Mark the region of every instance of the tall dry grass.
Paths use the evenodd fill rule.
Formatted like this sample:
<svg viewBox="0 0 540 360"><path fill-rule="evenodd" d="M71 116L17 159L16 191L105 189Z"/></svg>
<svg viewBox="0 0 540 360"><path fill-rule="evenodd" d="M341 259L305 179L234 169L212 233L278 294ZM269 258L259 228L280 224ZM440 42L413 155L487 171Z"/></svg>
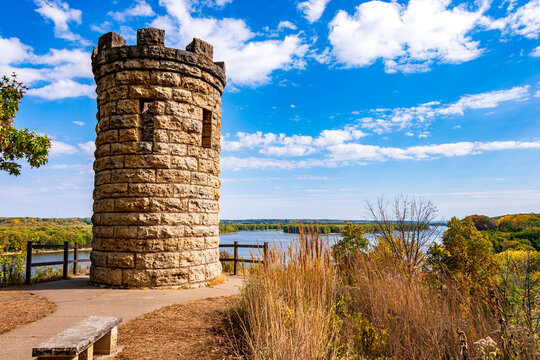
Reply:
<svg viewBox="0 0 540 360"><path fill-rule="evenodd" d="M330 241L315 230L301 231L295 242L287 249L272 247L265 264L247 283L235 308L235 312L242 331L249 359L291 359L456 359L473 358L474 351L472 343L490 334L494 328L480 306L461 296L457 288L434 289L428 286L421 273L412 273L382 248L367 254L363 253L338 265L331 257Z"/></svg>

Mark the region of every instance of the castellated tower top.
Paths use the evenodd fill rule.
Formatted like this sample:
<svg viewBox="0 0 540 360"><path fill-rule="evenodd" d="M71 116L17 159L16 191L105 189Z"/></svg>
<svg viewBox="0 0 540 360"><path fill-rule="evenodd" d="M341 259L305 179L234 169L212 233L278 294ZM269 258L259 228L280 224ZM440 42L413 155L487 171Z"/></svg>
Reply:
<svg viewBox="0 0 540 360"><path fill-rule="evenodd" d="M124 38L114 32L102 35L92 53L92 68L97 86L97 113L94 191L91 281L96 284L123 287L201 286L220 275L221 267L219 260L219 166L221 115L221 97L225 84L225 66L223 62L213 62L213 46L196 38L183 50L164 47L164 30L146 28L137 30L137 46L127 46Z"/></svg>

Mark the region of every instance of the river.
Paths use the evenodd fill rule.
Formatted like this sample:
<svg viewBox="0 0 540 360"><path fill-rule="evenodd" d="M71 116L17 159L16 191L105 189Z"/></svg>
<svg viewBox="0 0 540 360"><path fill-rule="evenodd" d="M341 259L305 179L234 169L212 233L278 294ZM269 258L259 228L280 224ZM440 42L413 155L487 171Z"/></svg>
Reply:
<svg viewBox="0 0 540 360"><path fill-rule="evenodd" d="M272 230L268 231L245 231L234 233L220 234L220 244L233 244L235 240L242 245L261 245L265 242L272 244L274 243L279 246L286 248L296 235L294 234L287 234L280 230ZM63 261L63 251L58 252L33 253L33 262ZM239 248L239 257L251 258L252 254L255 258L257 255L257 249L251 249ZM85 250L79 250L79 259L88 259L91 251ZM441 227L439 233L435 241L439 241L446 227ZM336 234L334 235L329 235L329 240L333 242L341 236ZM374 234L365 234L370 240L374 238ZM73 252L70 250L70 260L73 260ZM232 248L222 249L227 250L232 254ZM260 253L262 257L262 248ZM89 263L80 263L83 265Z"/></svg>

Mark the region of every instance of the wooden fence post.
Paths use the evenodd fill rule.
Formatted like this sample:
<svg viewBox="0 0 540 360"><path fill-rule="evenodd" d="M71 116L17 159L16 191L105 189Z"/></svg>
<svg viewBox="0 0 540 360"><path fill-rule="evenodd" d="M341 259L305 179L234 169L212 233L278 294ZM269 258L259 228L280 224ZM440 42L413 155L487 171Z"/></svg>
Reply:
<svg viewBox="0 0 540 360"><path fill-rule="evenodd" d="M78 250L79 246L78 242L75 242L74 249L74 260L73 271L74 275L77 275L78 273Z"/></svg>
<svg viewBox="0 0 540 360"><path fill-rule="evenodd" d="M30 286L31 280L32 258L32 241L28 241L27 244L27 248L26 267L26 284Z"/></svg>
<svg viewBox="0 0 540 360"><path fill-rule="evenodd" d="M68 241L64 241L64 251L63 270L63 279L67 279L68 277L68 264L69 258L68 259L69 252L68 254L69 248L69 243Z"/></svg>
<svg viewBox="0 0 540 360"><path fill-rule="evenodd" d="M235 241L234 244L234 252L233 269L233 275L237 275L237 270L238 252L238 241Z"/></svg>

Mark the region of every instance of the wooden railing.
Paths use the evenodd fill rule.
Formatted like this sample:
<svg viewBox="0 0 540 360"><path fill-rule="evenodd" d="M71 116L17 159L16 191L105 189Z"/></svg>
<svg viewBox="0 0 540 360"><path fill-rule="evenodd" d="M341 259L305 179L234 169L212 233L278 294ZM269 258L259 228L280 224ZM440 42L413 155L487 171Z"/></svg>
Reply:
<svg viewBox="0 0 540 360"><path fill-rule="evenodd" d="M45 245L33 244L33 241L28 241L27 244L26 273L26 284L30 284L31 280L32 267L59 265L63 265L63 278L67 280L68 274L69 264L73 264L73 273L78 275L78 263L83 262L90 262L90 259L78 259L78 253L80 248L78 243L71 245L66 241L61 245L51 245L53 244ZM38 262L34 263L32 261L32 254L34 249L49 250L47 249L56 250L63 250L63 261ZM69 260L69 250L74 249L73 260Z"/></svg>
<svg viewBox="0 0 540 360"><path fill-rule="evenodd" d="M44 266L61 265L63 266L63 278L67 280L68 274L69 264L73 264L73 274L78 274L78 263L83 262L90 262L90 259L78 259L79 244L71 245L67 242L62 245L43 245L35 244L31 241L27 241L27 247L26 270L26 283L30 285L31 279L31 273L32 267ZM268 252L268 242L266 242L262 245L241 245L236 241L232 244L220 244L219 248L233 248L233 258L219 258L220 261L233 261L233 274L237 276L238 270L238 263L264 263ZM49 249L54 250L63 250L64 254L62 261L38 262L33 263L32 258L33 250L45 250ZM238 256L238 248L259 249L263 249L263 256L262 260L242 258ZM69 252L70 248L74 250L73 260L69 260Z"/></svg>
<svg viewBox="0 0 540 360"><path fill-rule="evenodd" d="M262 245L239 245L237 240L232 244L220 244L219 247L222 248L233 248L233 258L219 258L220 261L233 261L233 275L237 275L237 267L238 263L263 263L266 259L268 251L268 242L266 242ZM263 249L263 260L251 259L245 259L238 256L238 248L259 249Z"/></svg>

